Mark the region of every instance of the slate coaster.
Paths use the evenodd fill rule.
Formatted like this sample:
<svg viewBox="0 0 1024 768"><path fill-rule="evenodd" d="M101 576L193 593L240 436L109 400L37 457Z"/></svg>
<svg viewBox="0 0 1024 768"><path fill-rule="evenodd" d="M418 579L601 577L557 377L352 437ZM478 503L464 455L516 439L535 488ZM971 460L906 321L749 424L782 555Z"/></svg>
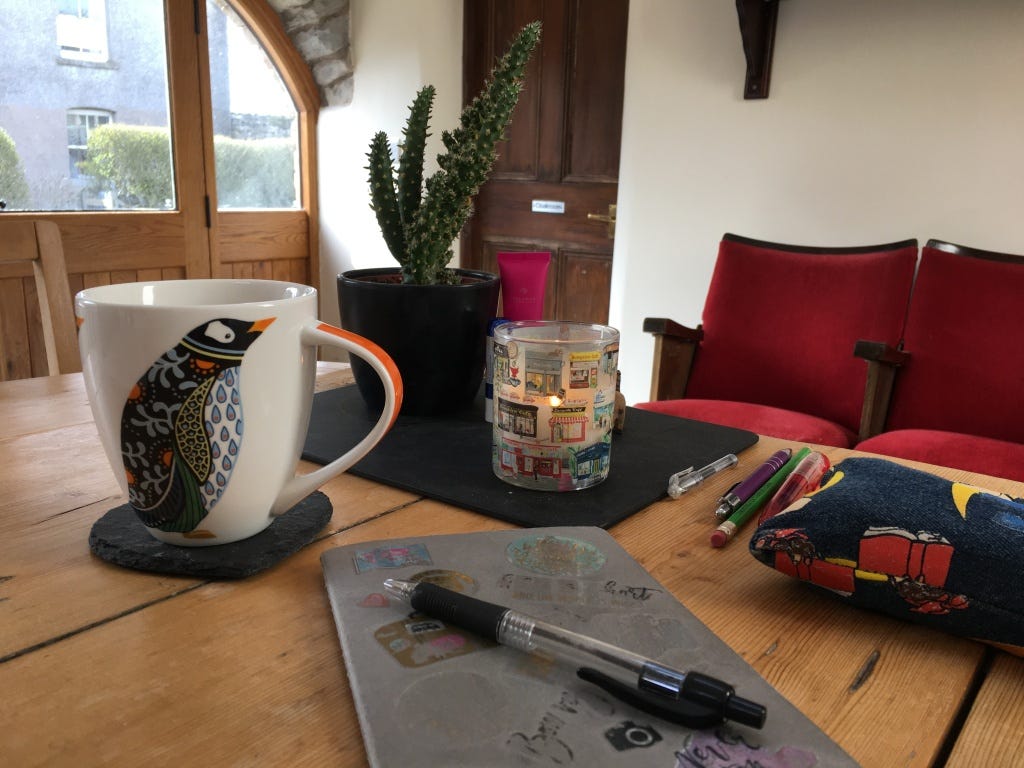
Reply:
<svg viewBox="0 0 1024 768"><path fill-rule="evenodd" d="M492 425L482 419L482 398L465 412L443 418L400 416L391 430L370 453L347 471L353 474L523 526L610 526L665 497L669 475L691 466L701 467L729 453L737 453L756 443L759 437L752 432L635 409L627 408L624 433L612 435L610 476L600 484L579 491L548 492L519 488L496 478L491 467ZM370 430L378 414L370 413L355 386L348 386L315 394L303 458L322 464L333 460L358 442Z"/></svg>
<svg viewBox="0 0 1024 768"><path fill-rule="evenodd" d="M184 547L162 542L152 536L128 504L110 510L94 523L89 536L90 550L97 556L111 563L132 569L208 579L232 579L243 578L267 569L293 554L313 540L332 517L333 507L328 497L317 490L279 517L265 530L254 536L232 543L201 547Z"/></svg>

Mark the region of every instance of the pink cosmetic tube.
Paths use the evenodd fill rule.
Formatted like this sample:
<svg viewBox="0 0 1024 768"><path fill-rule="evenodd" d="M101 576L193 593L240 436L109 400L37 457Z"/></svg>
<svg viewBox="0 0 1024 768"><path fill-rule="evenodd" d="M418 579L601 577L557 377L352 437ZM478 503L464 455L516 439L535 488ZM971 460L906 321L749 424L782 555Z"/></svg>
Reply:
<svg viewBox="0 0 1024 768"><path fill-rule="evenodd" d="M540 320L543 316L546 280L551 258L551 252L497 252L497 259L501 278L502 314L507 320Z"/></svg>

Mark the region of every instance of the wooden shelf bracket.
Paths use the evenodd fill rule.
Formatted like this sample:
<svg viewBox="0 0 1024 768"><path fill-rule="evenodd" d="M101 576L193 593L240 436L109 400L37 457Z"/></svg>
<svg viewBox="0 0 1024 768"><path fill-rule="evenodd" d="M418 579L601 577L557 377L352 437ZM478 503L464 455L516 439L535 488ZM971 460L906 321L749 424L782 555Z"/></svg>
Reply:
<svg viewBox="0 0 1024 768"><path fill-rule="evenodd" d="M747 64L744 92L744 99L762 99L768 97L779 0L736 0L736 4L743 48Z"/></svg>

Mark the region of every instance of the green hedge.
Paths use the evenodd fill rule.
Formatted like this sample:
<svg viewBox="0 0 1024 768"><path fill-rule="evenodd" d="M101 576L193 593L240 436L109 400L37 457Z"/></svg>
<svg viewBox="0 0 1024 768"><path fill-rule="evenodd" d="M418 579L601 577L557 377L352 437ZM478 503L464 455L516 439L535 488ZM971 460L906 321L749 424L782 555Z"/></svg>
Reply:
<svg viewBox="0 0 1024 768"><path fill-rule="evenodd" d="M117 197L117 207L165 208L172 199L172 191L168 133L166 129L114 124L99 127L90 133L86 158L80 165L81 171L93 178L98 189L111 189ZM218 203L220 208L271 208L295 206L295 166L293 153L288 139L263 139L241 140L215 135L214 144L216 158Z"/></svg>
<svg viewBox="0 0 1024 768"><path fill-rule="evenodd" d="M216 135L214 142L216 160L218 205L223 207L291 208L297 204L294 156L291 139L274 139L240 140Z"/></svg>
<svg viewBox="0 0 1024 768"><path fill-rule="evenodd" d="M168 208L173 195L168 133L166 129L106 123L92 130L89 135L85 160L79 164L81 172L93 178L96 191L111 190L114 194L117 208Z"/></svg>
<svg viewBox="0 0 1024 768"><path fill-rule="evenodd" d="M8 133L0 126L0 199L4 200L10 209L26 209L29 204L29 190L21 160L17 153L15 143Z"/></svg>

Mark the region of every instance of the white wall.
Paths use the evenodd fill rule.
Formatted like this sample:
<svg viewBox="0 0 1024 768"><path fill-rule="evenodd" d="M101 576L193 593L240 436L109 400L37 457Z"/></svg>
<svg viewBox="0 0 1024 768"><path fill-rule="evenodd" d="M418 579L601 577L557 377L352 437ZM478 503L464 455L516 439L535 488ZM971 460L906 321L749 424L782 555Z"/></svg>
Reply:
<svg viewBox="0 0 1024 768"><path fill-rule="evenodd" d="M351 0L351 38L354 73L353 101L349 106L326 108L320 114L318 128L321 240L321 264L322 318L337 325L339 321L335 277L346 269L396 265L385 245L369 205L366 155L371 138L379 130L386 131L394 144L400 141L409 105L422 85L432 84L437 88L428 144L428 172L437 167L432 160L440 147L441 130L455 126L461 108L462 0Z"/></svg>
<svg viewBox="0 0 1024 768"><path fill-rule="evenodd" d="M653 340L640 330L645 316L668 316L688 324L698 323L721 235L727 231L763 239L815 245L850 245L935 237L985 248L1024 254L1020 210L1024 195L1024 3L1009 0L781 0L770 97L756 102L741 99L745 67L734 3L723 0L631 0L617 233L613 268L611 322L622 331L623 388L629 403L647 399ZM384 129L396 139L416 89L428 81L438 86L434 138L457 120L461 95L461 0L351 0L356 92L352 106L323 110L319 128L324 318L337 323L335 275L346 268L391 264L368 205L364 153L374 130Z"/></svg>
<svg viewBox="0 0 1024 768"><path fill-rule="evenodd" d="M1021 205L1024 200L1024 3L1001 0L781 0L769 99L742 100L745 67L734 3L712 0L633 0L630 9L623 140L610 322L622 330L623 389L629 403L648 399L653 340L640 330L645 316L668 316L687 324L698 323L721 235L727 231L762 239L814 245L850 245L935 237L985 248L1024 254ZM753 332L766 318L749 318Z"/></svg>

